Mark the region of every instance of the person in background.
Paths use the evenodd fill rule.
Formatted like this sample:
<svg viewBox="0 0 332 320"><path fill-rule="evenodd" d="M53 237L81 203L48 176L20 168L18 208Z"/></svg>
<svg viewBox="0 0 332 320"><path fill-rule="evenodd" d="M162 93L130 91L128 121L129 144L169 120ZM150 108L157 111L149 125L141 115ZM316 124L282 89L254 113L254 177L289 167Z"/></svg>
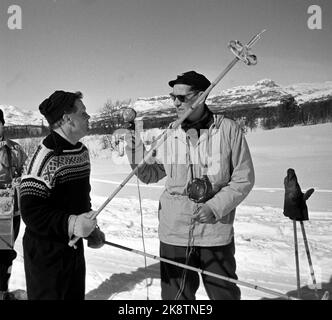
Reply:
<svg viewBox="0 0 332 320"><path fill-rule="evenodd" d="M87 134L90 118L82 101L82 95L79 91L75 93L58 90L40 104L39 109L50 125L50 133L40 144L32 157L22 178L20 190L22 218L26 226L23 240L24 262L28 300L83 300L85 296L85 277L86 269L84 253L84 247L82 237L88 239L88 247L99 248L103 245L105 237L102 231L98 228L96 218L91 217L95 212L91 210L90 187L90 162L88 149L79 140ZM75 236L80 237L75 248L67 244Z"/></svg>
<svg viewBox="0 0 332 320"><path fill-rule="evenodd" d="M19 180L22 174L24 164L27 158L27 155L19 144L9 139L5 138L5 123L3 111L0 108L0 189L14 188L14 200L13 223L13 236L14 244L19 233L20 225L20 213L18 203L17 190L16 188L19 184ZM8 291L8 287L11 274L12 265L17 255L17 254L13 247L8 244L0 235L0 300L13 300L16 298ZM0 219L0 225L5 221Z"/></svg>
<svg viewBox="0 0 332 320"><path fill-rule="evenodd" d="M139 167L137 175L143 183L154 183L166 177L165 188L160 198L158 214L159 220L160 257L185 264L230 278L237 280L233 223L235 216L236 208L246 197L254 185L254 169L248 145L240 127L235 121L213 114L208 108L205 101L195 107L190 115L175 129L170 128L167 132L167 140L156 149L156 154ZM165 300L194 300L199 286L199 274L162 261L160 265L161 281L161 297ZM205 76L194 71L187 71L168 83L173 90L170 94L179 118L192 107L196 100L212 84ZM202 278L208 297L214 300L240 300L241 294L237 284L203 274ZM126 135L126 152L133 168L144 158L145 148L138 134L131 133Z"/></svg>

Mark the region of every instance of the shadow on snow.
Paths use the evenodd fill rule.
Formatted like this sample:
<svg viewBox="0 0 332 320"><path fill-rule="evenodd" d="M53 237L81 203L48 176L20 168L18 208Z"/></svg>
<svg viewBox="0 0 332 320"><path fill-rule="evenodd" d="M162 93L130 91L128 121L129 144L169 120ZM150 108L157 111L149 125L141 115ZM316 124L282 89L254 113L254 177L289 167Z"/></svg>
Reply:
<svg viewBox="0 0 332 320"><path fill-rule="evenodd" d="M143 281L147 278L148 280L148 285L151 285L153 279L160 279L159 263L155 263L146 267L139 268L133 272L129 273L121 273L113 274L107 279L100 284L97 288L92 290L85 295L85 300L109 300L113 295L133 290L135 286Z"/></svg>

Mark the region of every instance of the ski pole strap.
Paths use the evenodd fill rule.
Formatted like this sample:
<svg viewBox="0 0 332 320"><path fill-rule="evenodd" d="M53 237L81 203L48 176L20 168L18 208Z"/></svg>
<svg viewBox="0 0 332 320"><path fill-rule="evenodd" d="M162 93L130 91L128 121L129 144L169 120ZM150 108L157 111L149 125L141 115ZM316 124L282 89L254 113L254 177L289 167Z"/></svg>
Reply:
<svg viewBox="0 0 332 320"><path fill-rule="evenodd" d="M114 247L141 255L144 255L155 260L161 261L170 264L180 267L206 275L221 279L230 282L247 287L270 294L276 296L284 298L288 300L300 300L300 299L269 289L261 287L257 285L227 277L214 273L194 267L167 259L154 255L153 255L134 249L110 242L105 240L104 243Z"/></svg>

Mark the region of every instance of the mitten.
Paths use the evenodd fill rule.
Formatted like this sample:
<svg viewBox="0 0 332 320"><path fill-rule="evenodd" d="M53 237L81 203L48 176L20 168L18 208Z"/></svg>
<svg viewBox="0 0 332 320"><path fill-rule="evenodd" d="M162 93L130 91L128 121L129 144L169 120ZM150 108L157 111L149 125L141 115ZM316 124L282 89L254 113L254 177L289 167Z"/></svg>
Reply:
<svg viewBox="0 0 332 320"><path fill-rule="evenodd" d="M105 239L105 235L100 229L98 226L96 226L92 233L87 237L88 243L88 247L96 249L100 248L104 245Z"/></svg>
<svg viewBox="0 0 332 320"><path fill-rule="evenodd" d="M287 175L284 180L285 193L284 204L284 210L283 214L293 220L302 221L309 219L308 215L308 211L306 201L312 194L315 190L313 188L309 189L305 194L302 192L297 180L297 178L294 169L287 169Z"/></svg>
<svg viewBox="0 0 332 320"><path fill-rule="evenodd" d="M93 215L94 211L90 211L79 215L73 215L69 216L68 223L68 233L70 238L74 235L78 237L80 237L84 238L89 236L89 235L94 229L97 224L97 220L92 218L91 216Z"/></svg>

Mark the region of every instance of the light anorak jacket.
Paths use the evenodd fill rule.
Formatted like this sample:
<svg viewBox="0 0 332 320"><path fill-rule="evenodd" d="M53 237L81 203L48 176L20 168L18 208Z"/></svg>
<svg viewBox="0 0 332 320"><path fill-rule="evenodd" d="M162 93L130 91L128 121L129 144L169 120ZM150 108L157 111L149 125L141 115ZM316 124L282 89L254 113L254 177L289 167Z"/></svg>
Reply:
<svg viewBox="0 0 332 320"><path fill-rule="evenodd" d="M138 174L139 179L145 183L154 183L166 177L165 188L160 198L158 213L159 223L159 240L168 244L180 246L187 246L189 233L193 215L199 205L188 198L187 191L188 182L195 178L202 178L205 174L212 184L214 196L205 203L212 209L217 221L213 224L205 224L196 222L193 237L195 246L215 246L226 245L230 243L234 234L233 224L235 216L236 208L245 198L251 190L254 184L254 169L249 149L243 133L239 125L234 121L219 115L214 115L214 120L208 129L202 130L199 138L196 130L191 129L186 132L180 127L176 129L167 129L167 138L156 150L155 158L151 158L145 163L139 167ZM140 162L146 149L136 134L134 155L130 145L126 145L126 152L133 168Z"/></svg>

